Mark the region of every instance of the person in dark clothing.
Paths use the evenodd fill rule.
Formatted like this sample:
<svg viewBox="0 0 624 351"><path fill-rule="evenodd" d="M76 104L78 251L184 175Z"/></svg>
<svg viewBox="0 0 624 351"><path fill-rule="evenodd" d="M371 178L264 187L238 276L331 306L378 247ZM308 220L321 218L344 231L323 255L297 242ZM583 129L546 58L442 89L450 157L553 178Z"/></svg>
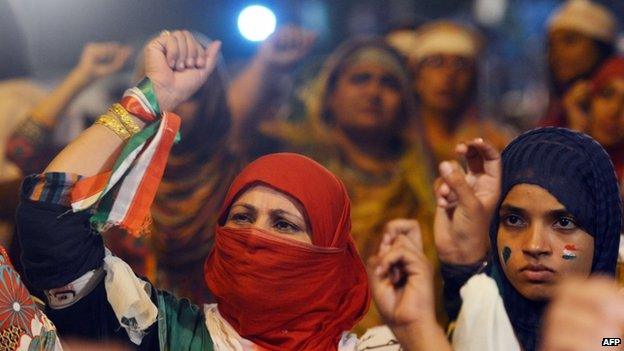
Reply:
<svg viewBox="0 0 624 351"><path fill-rule="evenodd" d="M561 128L542 128L525 133L509 144L500 157L496 151L479 139L458 147L458 151L467 157L468 170L466 174L458 163L444 162L440 165L441 179L437 188L438 210L434 230L446 285L446 299L455 300L454 305L462 308L448 313L458 317L452 329L452 347L456 350L536 350L540 342L539 331L544 310L561 281L570 277L586 278L593 274L615 275L621 223L621 203L616 176L608 155L600 145L587 135ZM431 324L431 311L423 307L409 307L421 294L430 295L431 283L428 278L428 263L423 260L418 245L410 244L407 236L394 235L387 239L388 248L381 248L379 256L369 264L374 295L389 324L407 350L415 350L432 343L434 338L423 338L437 330L437 349L451 349L439 327ZM401 286L383 284L393 276L388 273L397 263L403 265L408 284ZM408 296L404 302L392 304L391 296ZM417 232L414 224L408 231Z"/></svg>

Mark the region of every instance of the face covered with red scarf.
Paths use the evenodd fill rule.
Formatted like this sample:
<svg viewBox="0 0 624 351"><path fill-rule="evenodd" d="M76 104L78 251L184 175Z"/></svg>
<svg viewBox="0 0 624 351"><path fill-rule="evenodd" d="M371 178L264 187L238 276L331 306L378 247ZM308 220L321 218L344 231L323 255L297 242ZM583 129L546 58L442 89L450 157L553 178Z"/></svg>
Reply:
<svg viewBox="0 0 624 351"><path fill-rule="evenodd" d="M351 238L350 205L346 191L341 181L318 163L300 155L284 153L262 157L248 165L232 183L222 208L213 251L207 259L204 270L206 283L218 302L219 311L241 336L268 350L335 350L343 332L351 329L367 311L370 298L365 269Z"/></svg>

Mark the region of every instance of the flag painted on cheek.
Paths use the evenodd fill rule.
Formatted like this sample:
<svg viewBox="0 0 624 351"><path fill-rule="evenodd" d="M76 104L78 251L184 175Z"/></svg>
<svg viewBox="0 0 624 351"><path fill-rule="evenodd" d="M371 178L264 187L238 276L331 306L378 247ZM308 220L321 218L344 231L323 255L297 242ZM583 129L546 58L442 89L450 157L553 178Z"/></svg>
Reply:
<svg viewBox="0 0 624 351"><path fill-rule="evenodd" d="M572 244L568 244L570 245L565 245L563 252L562 258L566 260L572 260L577 258L575 251L577 251L576 247Z"/></svg>

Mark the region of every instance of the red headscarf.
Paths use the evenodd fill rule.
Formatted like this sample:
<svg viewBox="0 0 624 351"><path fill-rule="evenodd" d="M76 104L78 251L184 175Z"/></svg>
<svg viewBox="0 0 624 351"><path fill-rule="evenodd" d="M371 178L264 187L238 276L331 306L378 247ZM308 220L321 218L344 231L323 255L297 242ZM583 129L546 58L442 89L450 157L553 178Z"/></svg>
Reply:
<svg viewBox="0 0 624 351"><path fill-rule="evenodd" d="M322 166L308 158L296 154L282 153L261 157L247 166L232 183L221 210L220 221L216 229L215 245L204 266L206 283L218 302L219 311L241 336L264 348L271 350L336 350L342 333L351 329L365 314L369 306L370 296L365 269L351 237L350 204L344 185L339 179ZM308 217L312 239L312 244L283 239L256 229L232 229L222 227L233 200L251 185L262 184L289 195L300 202Z"/></svg>
<svg viewBox="0 0 624 351"><path fill-rule="evenodd" d="M619 78L624 78L624 57L613 57L606 61L595 74L591 81L593 92L593 94L596 94L612 80ZM604 147L610 156L617 174L619 180L624 180L624 142L618 142L617 144Z"/></svg>
<svg viewBox="0 0 624 351"><path fill-rule="evenodd" d="M615 58L608 59L599 69L593 77L591 81L594 93L606 85L611 80L617 78L624 78L624 57L613 57Z"/></svg>

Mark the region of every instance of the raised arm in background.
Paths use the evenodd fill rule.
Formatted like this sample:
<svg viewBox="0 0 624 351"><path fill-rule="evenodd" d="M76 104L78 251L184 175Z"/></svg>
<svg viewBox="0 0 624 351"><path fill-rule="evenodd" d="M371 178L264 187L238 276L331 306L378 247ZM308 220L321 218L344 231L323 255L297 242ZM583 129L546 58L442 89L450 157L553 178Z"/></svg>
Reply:
<svg viewBox="0 0 624 351"><path fill-rule="evenodd" d="M316 38L314 33L292 25L286 25L271 36L261 45L257 53L249 64L232 81L228 90L228 104L231 110L234 131L240 131L247 120L262 106L272 105L278 86L284 76L291 72L292 68L304 58L311 50Z"/></svg>
<svg viewBox="0 0 624 351"><path fill-rule="evenodd" d="M188 31L177 31L167 35L161 35L150 42L145 49L146 65L146 75L153 84L157 99L162 111L170 111L181 102L186 100L200 87L214 67L216 62L216 57L220 47L220 42L213 42L208 48L204 48L196 42ZM71 143L50 163L45 172L63 172L79 174L83 176L91 176L111 168L121 149L123 142L116 134L106 127L99 125L93 125ZM143 121L134 118L139 125L143 125Z"/></svg>
<svg viewBox="0 0 624 351"><path fill-rule="evenodd" d="M112 42L107 43L90 43L84 46L79 62L57 87L35 105L27 118L18 125L12 133L8 142L6 155L8 159L17 165L24 174L28 174L41 172L60 148L52 144L52 133L60 118L76 96L90 85L101 79L120 71L128 59L131 53L131 48Z"/></svg>
<svg viewBox="0 0 624 351"><path fill-rule="evenodd" d="M103 42L101 43L88 43L84 47L78 64L53 91L34 108L31 115L33 119L49 127L53 127L56 123L58 118L76 95L83 90L89 85L100 79L111 75L121 70L132 52L131 48L114 42Z"/></svg>

